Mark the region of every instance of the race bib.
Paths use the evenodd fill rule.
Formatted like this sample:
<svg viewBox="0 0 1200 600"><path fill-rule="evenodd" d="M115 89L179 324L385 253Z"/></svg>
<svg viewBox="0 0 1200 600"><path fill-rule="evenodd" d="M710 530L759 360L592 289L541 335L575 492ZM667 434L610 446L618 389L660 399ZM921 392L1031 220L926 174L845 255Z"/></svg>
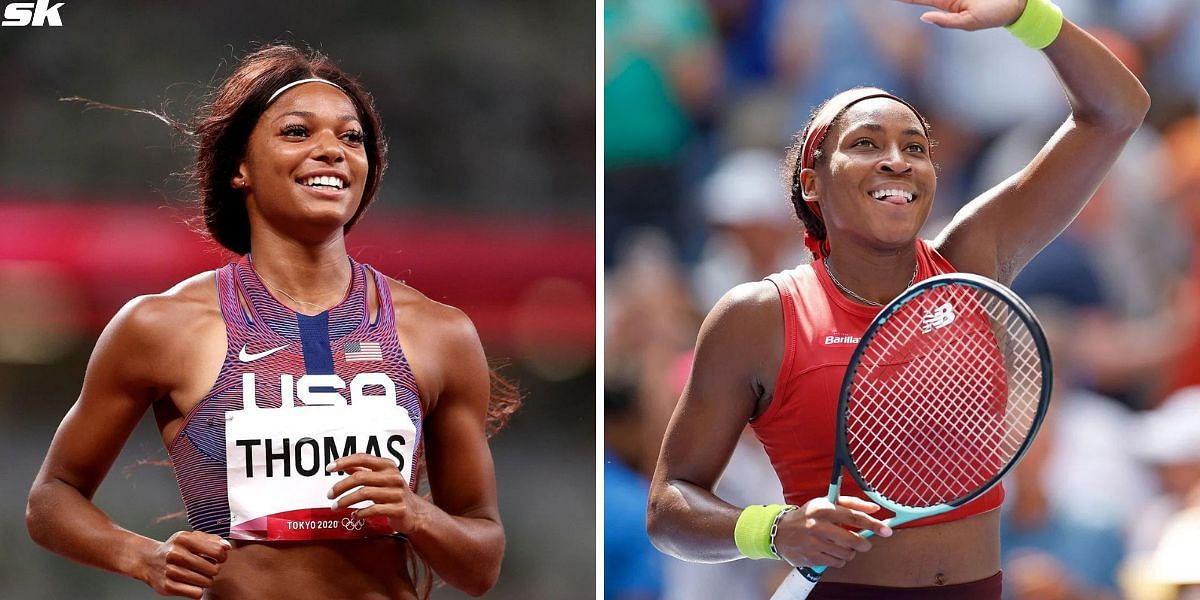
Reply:
<svg viewBox="0 0 1200 600"><path fill-rule="evenodd" d="M242 409L225 414L227 474L231 539L265 541L355 539L394 534L385 517L354 519L351 511L372 505L365 500L346 509L334 510L327 495L331 487L349 473L327 473L326 466L338 458L357 453L367 453L393 460L407 483L411 481L413 456L416 443L416 428L405 408L384 397L355 397L349 406L337 392L318 393L325 405L291 406L290 398L281 408L257 408L252 399Z"/></svg>

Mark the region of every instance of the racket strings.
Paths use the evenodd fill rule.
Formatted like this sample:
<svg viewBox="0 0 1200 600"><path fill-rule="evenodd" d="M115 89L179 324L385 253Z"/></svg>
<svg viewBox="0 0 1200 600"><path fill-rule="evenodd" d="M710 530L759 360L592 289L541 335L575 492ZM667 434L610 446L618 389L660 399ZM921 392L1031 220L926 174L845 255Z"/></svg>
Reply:
<svg viewBox="0 0 1200 600"><path fill-rule="evenodd" d="M879 327L860 358L848 400L845 430L850 458L865 482L889 500L906 506L921 507L961 500L992 481L1019 452L1035 421L1042 384L1041 363L1032 333L1005 300L984 291L958 285L933 288L908 302Z"/></svg>

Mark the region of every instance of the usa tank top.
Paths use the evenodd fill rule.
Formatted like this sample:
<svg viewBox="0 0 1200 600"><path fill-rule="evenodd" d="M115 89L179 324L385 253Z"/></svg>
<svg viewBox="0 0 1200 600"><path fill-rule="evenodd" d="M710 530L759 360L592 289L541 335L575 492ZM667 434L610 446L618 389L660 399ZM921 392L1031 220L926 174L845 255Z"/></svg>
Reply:
<svg viewBox="0 0 1200 600"><path fill-rule="evenodd" d="M366 398L394 397L395 405L403 408L415 426L415 435L403 443L410 445L409 455L415 463L421 451L422 406L414 376L397 338L391 293L383 276L370 267L350 259L352 281L343 302L315 316L302 315L282 305L263 285L248 255L216 271L218 296L227 334L227 353L215 383L201 401L186 414L183 426L168 448L191 528L230 538L231 513L227 469L227 455L226 416L243 413L248 409L276 409L316 405L331 398L347 406ZM302 471L359 450L386 456L387 442L355 446L354 440L329 443L328 436L323 448L319 439L284 440L276 448L266 447L265 464L257 464L260 479L267 469ZM372 278L380 309L374 321L369 316L367 276ZM415 469L401 465L411 487L415 486ZM269 539L310 539L322 537L310 533ZM345 521L343 529L362 531L362 524ZM313 442L312 453L305 453L305 440ZM255 465L249 465L248 474L253 478ZM252 536L238 539L268 539Z"/></svg>

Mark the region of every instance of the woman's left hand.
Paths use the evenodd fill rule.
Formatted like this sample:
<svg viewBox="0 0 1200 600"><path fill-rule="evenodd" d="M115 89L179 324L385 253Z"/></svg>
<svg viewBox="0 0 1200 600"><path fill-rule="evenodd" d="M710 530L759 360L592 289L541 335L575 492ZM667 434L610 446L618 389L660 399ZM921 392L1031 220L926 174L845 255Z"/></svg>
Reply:
<svg viewBox="0 0 1200 600"><path fill-rule="evenodd" d="M363 519L375 516L385 516L395 531L402 534L410 534L421 529L428 520L430 510L435 509L431 503L409 489L408 483L392 460L362 453L341 457L327 467L328 472L345 471L351 473L331 487L329 498L338 498L335 508L345 508L363 501L372 501L373 505L356 510L354 518Z"/></svg>
<svg viewBox="0 0 1200 600"><path fill-rule="evenodd" d="M1026 0L899 0L905 3L924 6L938 9L943 12L933 11L924 13L921 17L922 21L944 28L972 31L1010 25L1020 17L1026 5Z"/></svg>

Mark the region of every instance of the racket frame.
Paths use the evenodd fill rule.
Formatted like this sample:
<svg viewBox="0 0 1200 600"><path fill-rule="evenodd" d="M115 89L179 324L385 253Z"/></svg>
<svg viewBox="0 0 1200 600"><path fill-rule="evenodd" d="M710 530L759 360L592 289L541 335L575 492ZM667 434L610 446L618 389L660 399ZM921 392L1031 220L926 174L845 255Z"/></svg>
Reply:
<svg viewBox="0 0 1200 600"><path fill-rule="evenodd" d="M872 501L894 512L895 516L884 521L889 528L922 518L942 514L965 504L985 493L1001 480L1021 459L1037 435L1049 405L1053 374L1049 348L1040 324L1027 304L1008 288L991 279L974 274L957 272L936 276L926 279L911 287L881 309L859 341L848 363L839 392L837 416L834 469L827 499L836 506L840 490L844 469ZM985 290L1003 300L1024 323L1037 347L1043 380L1036 412L1029 433L1013 457L993 478L972 493L951 502L925 507L910 507L893 502L878 494L872 486L865 481L851 459L845 431L849 398L857 368L866 349L878 330L902 307L913 298L929 290L948 285L964 285ZM815 585L827 566L813 566L796 569L804 579ZM873 537L874 531L866 530L859 533L864 537Z"/></svg>

